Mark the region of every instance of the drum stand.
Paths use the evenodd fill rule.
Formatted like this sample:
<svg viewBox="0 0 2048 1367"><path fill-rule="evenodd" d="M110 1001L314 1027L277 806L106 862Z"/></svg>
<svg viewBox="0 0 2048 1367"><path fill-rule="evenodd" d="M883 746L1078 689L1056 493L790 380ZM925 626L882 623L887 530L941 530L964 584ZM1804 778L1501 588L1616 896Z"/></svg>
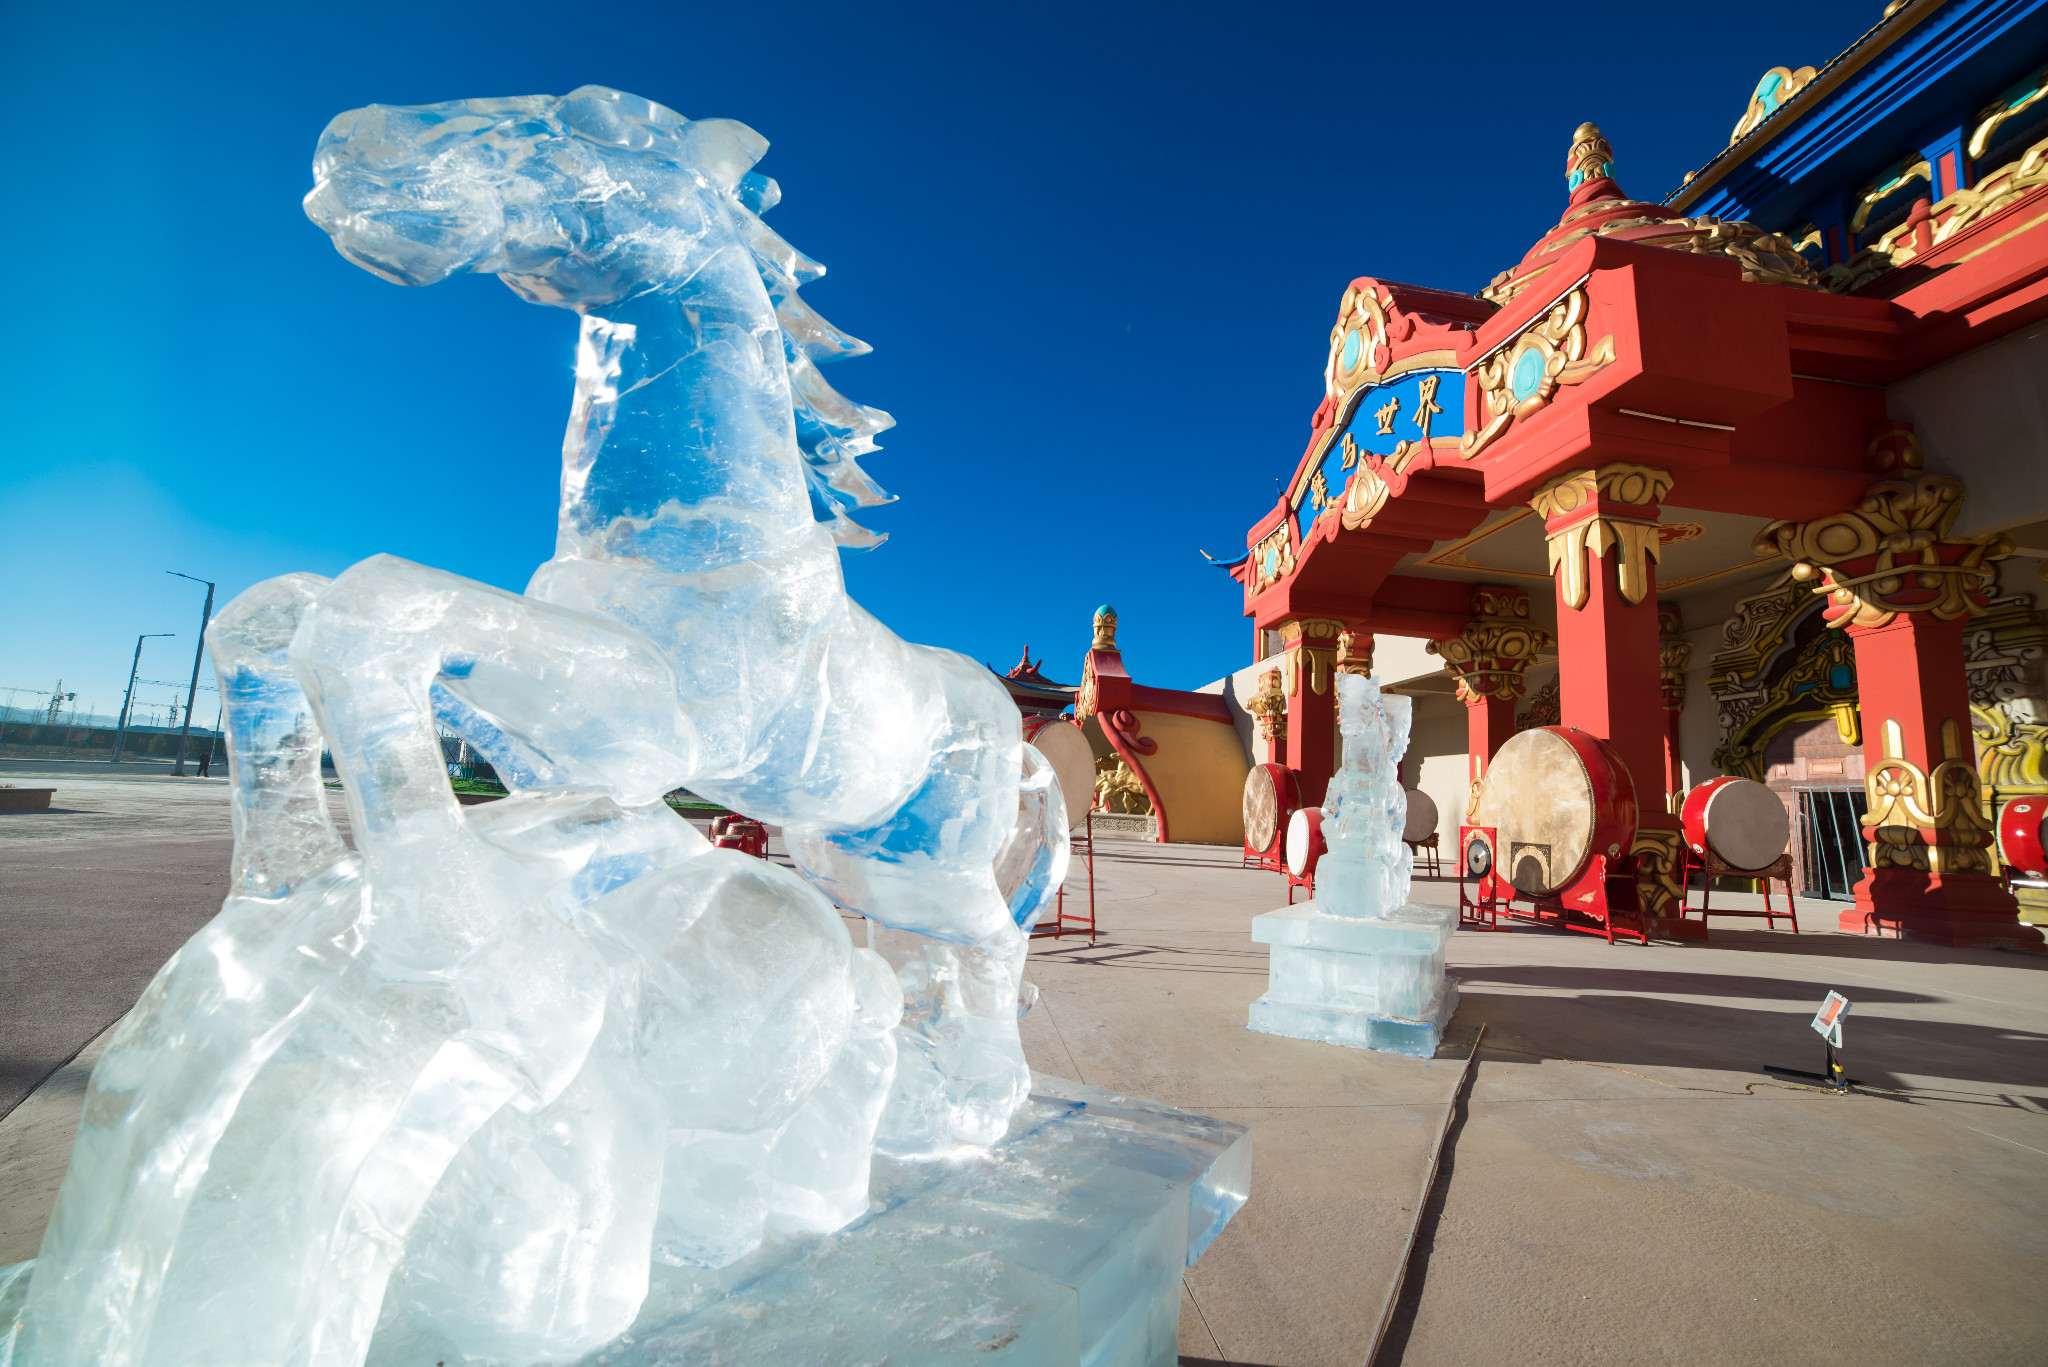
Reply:
<svg viewBox="0 0 2048 1367"><path fill-rule="evenodd" d="M1791 858L1788 852L1764 868L1753 870L1737 869L1725 864L1709 846L1703 853L1688 850L1683 873L1681 907L1694 876L1699 875L1702 891L1701 920L1704 925L1711 915L1767 919L1767 929L1775 929L1776 919L1789 920L1793 931L1797 934L1796 905L1793 898ZM1752 879L1756 881L1764 899L1764 910L1711 909L1711 879L1718 876ZM1787 910L1780 912L1771 907L1770 881L1774 879L1783 882Z"/></svg>
<svg viewBox="0 0 2048 1367"><path fill-rule="evenodd" d="M1095 943L1097 930L1093 869L1092 810L1085 817L1083 833L1077 836L1070 834L1070 852L1081 857L1087 870L1088 908L1085 918L1078 913L1070 915L1064 911L1064 880L1056 895L1055 916L1040 921L1030 932L1030 938L1062 938L1067 933L1079 934L1085 927L1091 946Z"/></svg>

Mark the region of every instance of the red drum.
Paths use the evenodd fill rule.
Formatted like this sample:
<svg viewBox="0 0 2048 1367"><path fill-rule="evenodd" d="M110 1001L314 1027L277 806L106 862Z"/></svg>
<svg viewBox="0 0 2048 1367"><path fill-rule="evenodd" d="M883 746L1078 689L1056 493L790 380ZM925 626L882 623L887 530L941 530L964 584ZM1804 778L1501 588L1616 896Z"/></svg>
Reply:
<svg viewBox="0 0 2048 1367"><path fill-rule="evenodd" d="M1295 879L1305 882L1313 878L1316 866L1327 847L1322 830L1323 812L1319 806L1296 809L1289 822L1286 837L1286 856L1288 869Z"/></svg>
<svg viewBox="0 0 2048 1367"><path fill-rule="evenodd" d="M1059 782L1069 830L1075 832L1083 831L1086 816L1094 801L1095 770L1092 749L1082 728L1069 720L1041 715L1023 718L1023 739L1037 748L1050 764Z"/></svg>
<svg viewBox="0 0 2048 1367"><path fill-rule="evenodd" d="M1300 805L1294 772L1282 764L1260 763L1252 766L1246 780L1243 796L1243 820L1247 853L1275 862L1280 858L1290 819Z"/></svg>
<svg viewBox="0 0 2048 1367"><path fill-rule="evenodd" d="M1528 729L1507 740L1490 763L1483 779L1475 825L1496 829L1497 875L1527 897L1552 897L1572 886L1596 854L1616 859L1631 850L1639 814L1633 784L1623 763L1604 741L1580 729L1560 726Z"/></svg>
<svg viewBox="0 0 2048 1367"><path fill-rule="evenodd" d="M2043 819L2048 816L2048 797L2028 795L2011 799L2000 811L1997 829L1998 847L2001 860L2013 874L2033 880L2048 878L2048 839L2044 839Z"/></svg>
<svg viewBox="0 0 2048 1367"><path fill-rule="evenodd" d="M1763 870L1777 861L1789 848L1790 820L1782 800L1765 785L1746 778L1722 776L1698 785L1685 798L1681 812L1686 841L1694 854L1704 859L1710 854L1727 868L1743 871Z"/></svg>

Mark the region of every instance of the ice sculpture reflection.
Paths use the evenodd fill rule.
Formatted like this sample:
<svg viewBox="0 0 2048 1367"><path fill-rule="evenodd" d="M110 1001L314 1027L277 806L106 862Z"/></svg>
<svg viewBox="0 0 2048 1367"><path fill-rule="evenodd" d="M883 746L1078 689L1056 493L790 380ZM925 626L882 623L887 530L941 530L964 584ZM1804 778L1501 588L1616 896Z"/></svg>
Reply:
<svg viewBox="0 0 2048 1367"><path fill-rule="evenodd" d="M1444 953L1456 909L1411 901L1413 857L1402 838L1407 806L1398 766L1408 746L1412 703L1407 697L1383 694L1377 679L1343 672L1336 676L1344 763L1328 785L1322 827L1328 846L1316 869L1313 900L1254 918L1252 938L1270 945L1269 988L1249 1009L1249 1028L1261 1032L1428 1057L1433 1054L1457 1002L1456 981L1444 974Z"/></svg>
<svg viewBox="0 0 2048 1367"><path fill-rule="evenodd" d="M627 1328L647 1291L650 1262L717 1268L779 1231L831 1231L866 1210L870 1154L935 1155L997 1139L1030 1083L1017 1033L1027 929L1065 873L1066 829L1056 783L994 677L957 654L904 643L846 597L837 553L875 542L847 513L885 498L858 465L889 418L835 394L817 364L867 350L809 310L796 290L822 271L761 223L778 187L750 170L767 144L739 123L688 120L643 99L592 86L570 94L347 112L321 136L306 212L351 263L406 286L492 272L524 298L582 316L556 551L521 597L382 555L329 580L296 574L257 585L224 610L210 633L233 751L234 879L222 913L167 965L120 1028L96 1071L72 1162L38 1260L0 1277L0 1364L356 1364L394 1307L473 1357L515 1364L579 1356ZM783 828L798 873L708 844L659 801L680 784ZM455 727L492 760L513 796L466 812L449 789L436 723ZM895 969L850 939L834 903L927 939ZM329 823L317 760L324 745L346 786L355 852Z"/></svg>

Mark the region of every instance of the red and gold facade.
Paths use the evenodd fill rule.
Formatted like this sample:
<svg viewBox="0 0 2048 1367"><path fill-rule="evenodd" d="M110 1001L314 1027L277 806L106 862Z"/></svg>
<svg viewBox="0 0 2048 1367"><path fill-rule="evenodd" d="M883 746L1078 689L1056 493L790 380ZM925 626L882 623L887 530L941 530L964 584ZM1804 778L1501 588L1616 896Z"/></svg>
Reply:
<svg viewBox="0 0 2048 1367"><path fill-rule="evenodd" d="M1995 850L1995 789L1979 759L1988 715L1972 693L1968 631L2000 602L1996 568L2015 540L1961 514L1973 484L2006 477L1964 448L1940 470L1897 409L1932 391L1932 368L2025 345L2017 334L2048 315L2048 140L2006 168L1959 163L1938 202L1906 207L1897 233L1866 214L1861 234L1767 231L1751 222L1693 212L1803 129L1802 112L1845 89L1785 72L1771 107L1746 115L1733 147L1663 205L1629 200L1615 180L1613 149L1589 123L1569 143L1565 214L1519 263L1475 296L1361 276L1342 291L1311 439L1280 502L1249 529L1246 558L1232 567L1271 673L1251 702L1272 760L1296 770L1303 803L1318 803L1334 766L1334 673L1400 637L1426 641L1466 718L1465 782L1475 785L1515 725L1532 666L1555 664L1559 722L1602 739L1628 768L1640 801L1632 861L1638 912L1662 935L1703 936L1678 899L1679 808L1687 783L1685 717L1715 700L1688 683L1697 630L1720 625L1744 586L1780 593L1787 622L1826 600L1796 645L1820 682L1785 698L1786 716L1856 732L1862 751L1866 867L1840 925L1950 944L2040 948L2041 934L2020 920ZM1864 65L1900 45L1933 38L1902 21L1875 31ZM2048 433L2027 433L2010 461L2048 463Z"/></svg>

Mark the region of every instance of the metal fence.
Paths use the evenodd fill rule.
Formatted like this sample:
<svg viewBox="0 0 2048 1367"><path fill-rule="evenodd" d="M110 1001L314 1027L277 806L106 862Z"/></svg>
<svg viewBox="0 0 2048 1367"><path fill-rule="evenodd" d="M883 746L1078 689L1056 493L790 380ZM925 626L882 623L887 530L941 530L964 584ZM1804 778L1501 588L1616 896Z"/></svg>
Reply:
<svg viewBox="0 0 2048 1367"><path fill-rule="evenodd" d="M1867 810L1867 796L1862 788L1797 789L1802 895L1835 900L1853 900L1853 889L1867 866L1866 847L1861 821Z"/></svg>

